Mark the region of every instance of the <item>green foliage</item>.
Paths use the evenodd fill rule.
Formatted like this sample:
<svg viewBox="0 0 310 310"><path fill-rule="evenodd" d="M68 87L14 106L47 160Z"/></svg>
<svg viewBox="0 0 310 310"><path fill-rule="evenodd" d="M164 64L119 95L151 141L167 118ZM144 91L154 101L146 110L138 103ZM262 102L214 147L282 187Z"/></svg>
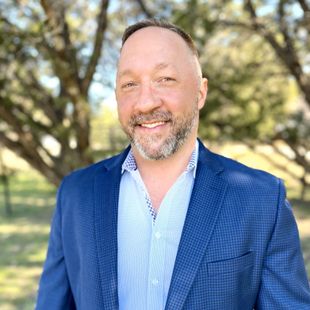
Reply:
<svg viewBox="0 0 310 310"><path fill-rule="evenodd" d="M205 47L205 55L203 59L203 69L209 80L209 93L205 107L201 113L201 123L200 132L203 137L218 141L231 139L241 141L246 139L257 140L272 134L275 126L279 120L285 118L287 113L285 106L290 95L291 85L287 77L281 74L281 67L270 49L260 37L250 37L242 33L218 32ZM224 45L222 40L229 40L229 44Z"/></svg>

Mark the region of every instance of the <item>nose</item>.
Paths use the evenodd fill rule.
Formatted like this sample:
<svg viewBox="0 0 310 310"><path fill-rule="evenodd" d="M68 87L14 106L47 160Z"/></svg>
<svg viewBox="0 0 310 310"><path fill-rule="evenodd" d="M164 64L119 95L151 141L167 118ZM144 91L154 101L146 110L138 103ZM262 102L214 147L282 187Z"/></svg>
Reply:
<svg viewBox="0 0 310 310"><path fill-rule="evenodd" d="M151 83L143 83L140 85L140 89L137 98L135 106L136 112L145 113L152 111L159 107L162 103L161 99L153 88Z"/></svg>

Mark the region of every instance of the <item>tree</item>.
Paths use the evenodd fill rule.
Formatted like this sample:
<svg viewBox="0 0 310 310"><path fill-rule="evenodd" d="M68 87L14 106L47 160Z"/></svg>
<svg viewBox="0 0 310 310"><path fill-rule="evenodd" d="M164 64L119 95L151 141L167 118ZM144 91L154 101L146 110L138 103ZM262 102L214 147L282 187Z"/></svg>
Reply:
<svg viewBox="0 0 310 310"><path fill-rule="evenodd" d="M91 85L98 80L111 83L111 73L115 68L120 36L126 25L144 17L165 17L182 26L192 35L200 51L204 74L209 77L210 91L206 107L201 114L201 136L214 141L233 139L245 142L261 141L275 145L279 139L302 155L304 142L301 134L292 145L284 129L289 115L292 120L295 114L287 109L293 76L306 100L309 81L307 52L309 48L309 7L304 1L280 0L271 3L264 1L246 1L240 6L240 1L190 0L179 1L159 0L114 1L108 14L108 1L96 0L89 2L79 1L75 3L46 0L38 2L27 0L20 8L15 4L0 4L0 90L0 142L22 157L54 184L58 184L64 175L76 168L92 162L100 152L95 148L91 138L92 98L90 94ZM296 132L300 132L299 127L305 124L306 119L302 117L301 122L290 122L296 125ZM116 141L112 128L107 140ZM55 145L52 149L46 145L52 141ZM103 154L111 154L106 148Z"/></svg>
<svg viewBox="0 0 310 310"><path fill-rule="evenodd" d="M0 117L0 142L5 146L25 159L31 166L39 171L52 183L58 185L62 177L78 166L87 165L93 161L90 148L90 122L91 110L89 98L90 89L102 51L108 21L107 18L108 0L93 1L92 3L72 3L60 1L42 0L38 3L33 1L23 1L24 5L0 4ZM49 149L47 141L54 141L54 149Z"/></svg>
<svg viewBox="0 0 310 310"><path fill-rule="evenodd" d="M309 35L310 31L310 6L306 1L302 0L295 1L291 0L279 0L274 8L273 13L265 16L258 14L257 9L252 0L244 0L244 8L248 13L248 22L241 25L260 35L268 42L291 75L295 78L296 82L304 96L307 103L310 107L310 76L307 68L310 63L309 57L310 39ZM259 6L264 6L263 1L257 1ZM300 12L297 12L296 5L299 5Z"/></svg>
<svg viewBox="0 0 310 310"><path fill-rule="evenodd" d="M293 76L306 103L309 108L309 89L310 85L309 66L309 5L303 1L282 0L270 2L262 1L251 1L247 0L242 3L235 1L210 1L189 0L169 5L173 22L187 30L198 44L204 73L209 79L209 94L205 108L201 112L200 135L210 141L236 140L245 143L252 148L258 143L271 145L277 153L286 158L294 161L305 171L300 175L295 173L291 174L295 179L299 179L303 188L301 193L303 197L308 182L307 177L310 169L309 146L309 118L305 112L306 108L301 112L299 103L293 109L287 105L293 89L292 80ZM147 16L151 15L148 1L143 1L141 8Z"/></svg>
<svg viewBox="0 0 310 310"><path fill-rule="evenodd" d="M299 178L302 185L301 198L305 197L305 190L309 183L306 176L310 173L309 140L310 127L309 123L310 105L310 75L308 70L310 63L309 53L310 45L310 6L306 1L282 0L275 1L270 4L265 1L261 1L243 0L243 13L242 18L232 18L227 14L226 16L219 18L219 24L225 27L231 27L242 31L246 30L254 35L258 35L265 40L273 50L276 55L285 69L284 76L293 77L303 97L303 99L307 107L297 106L294 111L287 118L278 120L277 124L274 128L273 134L268 134L260 141L270 144L276 152L287 158L295 161L304 171ZM285 152L278 147L279 140L284 141L289 151ZM225 2L231 3L234 1L224 1Z"/></svg>

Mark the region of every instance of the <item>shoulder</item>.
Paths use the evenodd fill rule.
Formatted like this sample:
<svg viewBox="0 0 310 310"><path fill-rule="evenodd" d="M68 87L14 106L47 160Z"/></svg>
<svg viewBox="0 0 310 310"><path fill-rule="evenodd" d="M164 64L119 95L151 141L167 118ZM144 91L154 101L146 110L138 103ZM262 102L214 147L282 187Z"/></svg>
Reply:
<svg viewBox="0 0 310 310"><path fill-rule="evenodd" d="M246 215L257 217L259 217L261 222L267 223L268 221L272 226L275 221L280 207L285 205L286 191L283 181L277 177L265 171L249 167L237 161L212 152L206 149L205 148L204 155L207 159L206 164L215 167L211 168L217 176L226 186L225 188L226 206L228 206L227 212L231 214Z"/></svg>
<svg viewBox="0 0 310 310"><path fill-rule="evenodd" d="M93 184L94 179L97 174L102 174L103 176L105 172L111 169L121 169L121 166L125 158L128 151L128 148L123 151L123 152L95 163L83 168L75 170L65 177L62 182L61 187L66 187L66 189L71 187L78 188Z"/></svg>
<svg viewBox="0 0 310 310"><path fill-rule="evenodd" d="M235 160L212 152L206 148L202 144L202 152L200 152L200 156L204 157L206 164L210 166L215 172L231 186L243 188L247 188L254 191L261 189L267 191L271 189L274 193L274 190L282 186L283 183L282 180L268 172L250 167Z"/></svg>

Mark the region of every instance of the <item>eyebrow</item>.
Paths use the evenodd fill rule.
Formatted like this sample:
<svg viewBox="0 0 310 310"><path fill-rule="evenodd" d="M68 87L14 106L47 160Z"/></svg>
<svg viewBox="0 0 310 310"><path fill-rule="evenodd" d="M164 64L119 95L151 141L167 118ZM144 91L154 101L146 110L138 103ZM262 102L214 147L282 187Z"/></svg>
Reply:
<svg viewBox="0 0 310 310"><path fill-rule="evenodd" d="M158 63L155 67L155 71L159 71L164 69L168 67L174 67L173 65L168 63L162 62L160 63ZM122 71L118 74L119 78L124 77L122 76L130 75L132 74L132 70L130 69L126 69Z"/></svg>
<svg viewBox="0 0 310 310"><path fill-rule="evenodd" d="M171 64L162 62L161 64L160 62L157 66L156 64L155 70L161 70L167 68L167 67L171 67L172 65Z"/></svg>

